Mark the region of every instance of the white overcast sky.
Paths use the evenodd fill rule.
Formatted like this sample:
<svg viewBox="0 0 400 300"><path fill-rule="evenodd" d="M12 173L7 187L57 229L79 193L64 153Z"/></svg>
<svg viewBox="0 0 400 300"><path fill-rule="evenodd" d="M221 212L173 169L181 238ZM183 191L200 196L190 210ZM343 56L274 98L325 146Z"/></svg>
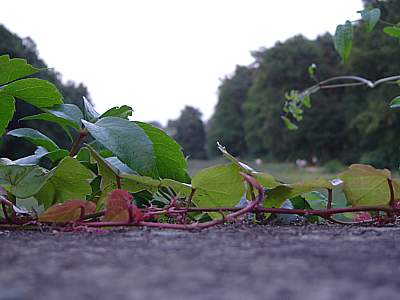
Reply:
<svg viewBox="0 0 400 300"><path fill-rule="evenodd" d="M361 0L151 0L116 0L112 1L70 0L11 0L1 2L0 20L8 29L22 37L30 36L37 44L40 56L52 67L63 74L63 79L83 83L88 87L99 113L113 106L127 104L134 108L134 119L146 121L157 120L165 124L167 120L177 118L182 108L187 104L197 107L202 111L205 120L210 117L217 101L217 90L221 79L232 72L237 64L247 65L253 61L249 51L271 46L277 41L281 41L300 33L311 39L327 31L334 32L336 25L348 19L358 19L356 11L362 8Z"/></svg>

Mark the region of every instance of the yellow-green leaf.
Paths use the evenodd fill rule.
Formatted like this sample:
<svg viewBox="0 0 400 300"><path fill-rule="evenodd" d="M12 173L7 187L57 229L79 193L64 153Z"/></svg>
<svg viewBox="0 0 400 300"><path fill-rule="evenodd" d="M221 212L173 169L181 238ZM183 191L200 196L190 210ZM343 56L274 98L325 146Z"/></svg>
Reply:
<svg viewBox="0 0 400 300"><path fill-rule="evenodd" d="M348 204L353 206L372 205L388 205L390 200L390 191L388 183L388 179L391 179L391 175L390 171L386 169L382 170L373 168L372 166L359 164L355 164L348 167L350 168L338 176L343 180L343 188Z"/></svg>

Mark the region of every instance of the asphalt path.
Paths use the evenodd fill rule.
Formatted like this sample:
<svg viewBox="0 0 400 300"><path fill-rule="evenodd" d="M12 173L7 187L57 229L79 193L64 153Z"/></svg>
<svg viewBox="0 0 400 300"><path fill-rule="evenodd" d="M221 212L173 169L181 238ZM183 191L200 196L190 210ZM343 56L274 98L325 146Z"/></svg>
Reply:
<svg viewBox="0 0 400 300"><path fill-rule="evenodd" d="M355 227L318 225L298 226L236 226L230 225L197 232L187 232L166 230L126 229L96 233L28 232L0 231L0 300L39 299L57 300L62 299L147 299L292 299L400 299L400 227Z"/></svg>

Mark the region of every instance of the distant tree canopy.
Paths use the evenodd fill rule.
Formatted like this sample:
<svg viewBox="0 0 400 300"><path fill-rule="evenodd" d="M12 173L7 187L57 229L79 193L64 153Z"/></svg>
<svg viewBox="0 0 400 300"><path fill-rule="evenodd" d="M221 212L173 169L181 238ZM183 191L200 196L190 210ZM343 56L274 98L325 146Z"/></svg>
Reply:
<svg viewBox="0 0 400 300"><path fill-rule="evenodd" d="M325 90L311 96L312 108L306 111L297 131L288 131L280 118L285 94L292 89L304 89L314 84L307 74L307 67L314 62L317 66L317 77L321 80L328 77L339 75L359 75L373 80L379 78L400 74L400 47L397 40L382 34L383 25L378 24L375 31L368 33L361 28L362 24L355 29L353 51L348 64L344 65L335 51L330 33L325 34L314 40L309 40L302 36L296 36L284 42L279 42L273 47L253 52L254 62L249 66L238 66L233 75L224 79L219 89L219 97L215 112L209 123L208 137L209 153L214 154L215 143L218 139L237 155L263 157L280 160L309 159L315 156L322 162L336 158L346 163L357 162L371 163L380 167L395 167L400 158L400 140L397 135L400 130L400 112L389 108L387 103L400 93L398 85L385 85L372 90L366 87ZM400 20L400 1L392 0L378 3L384 19L393 22Z"/></svg>
<svg viewBox="0 0 400 300"><path fill-rule="evenodd" d="M246 144L244 141L245 137L243 117L243 110L242 105L249 89L252 83L253 70L243 66L237 66L233 76L225 78L219 89L219 98L213 119L212 120L209 125L208 146L212 155L217 153L216 141L228 147L229 151L235 155L247 152Z"/></svg>
<svg viewBox="0 0 400 300"><path fill-rule="evenodd" d="M39 57L36 45L32 39L28 37L23 39L12 33L5 27L0 24L0 55L8 54L13 58L23 58L36 67L47 68L45 62ZM21 101L17 101L16 106L16 112L13 119L9 125L8 129L13 129L21 127L32 127L47 134L51 138L57 142L60 147L69 147L65 144L67 140L63 138L65 134L62 130L53 124L41 121L17 121L25 116L40 113L40 111L27 103ZM61 76L62 75L51 69L39 73L37 77L48 80L56 85L64 97L64 102L76 104L82 109L82 96L89 98L89 94L87 88L82 84L76 84L72 82L62 83ZM16 138L5 136L0 143L0 156L15 159L30 154L34 149L32 144Z"/></svg>
<svg viewBox="0 0 400 300"><path fill-rule="evenodd" d="M185 106L181 113L180 117L174 121L169 121L168 127L170 128L169 132L172 132L175 139L182 147L185 154L191 158L196 159L204 159L207 157L205 148L206 142L206 138L205 127L203 122L201 118L202 114L199 110L193 107L189 106Z"/></svg>

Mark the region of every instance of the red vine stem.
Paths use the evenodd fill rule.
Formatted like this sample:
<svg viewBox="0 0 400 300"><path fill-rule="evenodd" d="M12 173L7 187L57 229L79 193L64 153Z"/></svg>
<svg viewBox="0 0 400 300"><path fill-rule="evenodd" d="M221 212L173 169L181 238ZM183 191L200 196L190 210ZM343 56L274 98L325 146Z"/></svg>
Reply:
<svg viewBox="0 0 400 300"><path fill-rule="evenodd" d="M0 201L2 208L4 216L7 222L12 223L12 219L8 216L8 212L7 211L6 206L12 207L13 205L14 204L5 198L1 196L0 197Z"/></svg>
<svg viewBox="0 0 400 300"><path fill-rule="evenodd" d="M333 191L332 189L327 189L328 191L328 196L327 209L331 209L332 207Z"/></svg>
<svg viewBox="0 0 400 300"><path fill-rule="evenodd" d="M72 157L76 155L79 147L81 143L86 137L88 134L88 133L87 129L81 129L78 137L73 144L69 152L69 156Z"/></svg>
<svg viewBox="0 0 400 300"><path fill-rule="evenodd" d="M393 185L392 180L388 178L387 180L389 187L390 195L390 199L389 204L392 208L394 206L395 202L395 198Z"/></svg>
<svg viewBox="0 0 400 300"><path fill-rule="evenodd" d="M192 204L192 200L194 195L196 191L196 189L194 188L192 188L191 192L188 197L187 199L187 203L186 207L188 210ZM182 220L183 224L186 224L187 222L187 210L182 216Z"/></svg>
<svg viewBox="0 0 400 300"><path fill-rule="evenodd" d="M187 202L187 206L185 207L190 208L190 205L191 207L193 197L196 191L195 187L194 189L193 187L190 194L188 197Z"/></svg>
<svg viewBox="0 0 400 300"><path fill-rule="evenodd" d="M219 219L203 223L183 224L177 224L161 223L149 222L141 221L136 223L126 222L93 222L87 223L83 222L79 224L93 227L116 226L143 226L160 228L179 229L185 230L198 229L203 229L222 224L227 221L232 221L236 218L249 212L253 211L264 199L264 190L260 184L248 174L240 173L248 183L253 186L257 189L259 193L257 198L255 201L251 201L247 206L231 213ZM188 208L180 211L182 213L186 213L189 209Z"/></svg>
<svg viewBox="0 0 400 300"><path fill-rule="evenodd" d="M116 184L118 189L121 189L121 177L117 174L115 175L116 179Z"/></svg>
<svg viewBox="0 0 400 300"><path fill-rule="evenodd" d="M80 222L79 225L94 227L132 226L138 226L160 228L171 229L190 230L203 229L222 224L225 222L233 221L238 217L247 213L253 212L290 214L309 215L314 215L322 217L329 221L344 225L361 225L374 223L372 221L350 222L345 222L339 221L331 217L331 215L348 212L375 211L394 212L399 213L400 209L395 209L384 207L372 206L328 209L314 210L295 209L275 208L269 208L255 207L258 205L258 201L254 201L244 208L223 207L217 208L194 208L169 211L172 213L182 213L191 211L214 212L232 211L234 212L220 219L203 223L181 224L160 223L143 221L131 223L123 221L119 222ZM165 213L165 211L156 211L151 214L160 214Z"/></svg>

